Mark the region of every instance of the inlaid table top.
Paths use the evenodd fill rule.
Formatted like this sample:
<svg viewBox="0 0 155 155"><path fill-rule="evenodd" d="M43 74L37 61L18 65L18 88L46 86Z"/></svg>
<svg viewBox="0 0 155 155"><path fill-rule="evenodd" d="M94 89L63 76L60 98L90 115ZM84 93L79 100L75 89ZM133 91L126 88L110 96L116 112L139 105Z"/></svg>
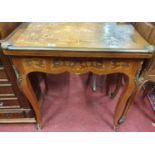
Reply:
<svg viewBox="0 0 155 155"><path fill-rule="evenodd" d="M64 23L61 22L57 23L25 23L12 35L8 41L3 43L1 47L6 48L6 44L8 49L13 49L36 50L72 50L76 51L77 50L88 51L86 50L93 51L120 51L125 52L125 50L132 52L148 52L150 49L150 45L141 36L134 28L131 24L127 23L95 23L83 22L79 23L75 22L70 22Z"/></svg>

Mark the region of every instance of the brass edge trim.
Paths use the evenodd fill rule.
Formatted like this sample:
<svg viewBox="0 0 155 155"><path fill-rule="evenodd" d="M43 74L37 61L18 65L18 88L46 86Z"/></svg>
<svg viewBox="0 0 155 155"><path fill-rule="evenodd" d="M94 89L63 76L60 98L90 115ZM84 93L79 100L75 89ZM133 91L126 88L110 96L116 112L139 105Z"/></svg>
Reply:
<svg viewBox="0 0 155 155"><path fill-rule="evenodd" d="M123 48L125 49L121 48L77 48L63 47L65 48L61 47L34 47L24 46L26 47L20 46L14 46L9 42L4 42L2 43L2 47L3 49L14 50L27 50L25 51L34 50L39 50L54 51L80 51L89 52L91 51L98 52L102 51L107 52L128 52L133 53L131 52L147 53L152 53L155 49L152 45L151 47L151 45L141 49L129 49Z"/></svg>

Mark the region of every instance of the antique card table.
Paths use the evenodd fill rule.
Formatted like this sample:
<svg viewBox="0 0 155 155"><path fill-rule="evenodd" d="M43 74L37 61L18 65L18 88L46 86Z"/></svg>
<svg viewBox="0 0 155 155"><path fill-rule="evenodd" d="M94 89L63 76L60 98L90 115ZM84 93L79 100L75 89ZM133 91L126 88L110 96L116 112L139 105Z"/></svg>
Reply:
<svg viewBox="0 0 155 155"><path fill-rule="evenodd" d="M101 75L101 74L124 73L127 78L126 85L116 105L114 113L114 128L118 130L119 122L124 110L128 99L130 97L136 86L136 80L139 76L139 75L143 61L152 57L152 48L139 34L132 25L123 23L23 23L9 38L9 39L2 43L2 46L4 54L11 56L13 62L19 75L18 80L20 88L29 100L34 110L36 117L36 121L39 127L41 123L41 110L33 89L28 78L28 74L32 72L58 73L69 72L79 74L90 72Z"/></svg>

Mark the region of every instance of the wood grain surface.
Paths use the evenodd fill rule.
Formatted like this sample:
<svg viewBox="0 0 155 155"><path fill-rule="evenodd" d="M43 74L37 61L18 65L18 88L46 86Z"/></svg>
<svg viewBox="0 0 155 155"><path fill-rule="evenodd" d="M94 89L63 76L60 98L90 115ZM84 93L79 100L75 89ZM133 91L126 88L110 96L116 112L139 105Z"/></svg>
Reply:
<svg viewBox="0 0 155 155"><path fill-rule="evenodd" d="M66 23L25 23L10 40L11 44L15 46L41 47L56 47L65 48L63 47L72 48L107 48L136 49L141 49L145 48L148 44L140 35L131 24L109 23L72 23L68 22Z"/></svg>

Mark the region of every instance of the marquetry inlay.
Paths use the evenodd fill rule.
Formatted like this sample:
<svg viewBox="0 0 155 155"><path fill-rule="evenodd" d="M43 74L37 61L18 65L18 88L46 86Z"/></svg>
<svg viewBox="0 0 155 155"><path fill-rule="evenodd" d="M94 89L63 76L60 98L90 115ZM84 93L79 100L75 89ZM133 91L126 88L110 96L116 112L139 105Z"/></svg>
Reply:
<svg viewBox="0 0 155 155"><path fill-rule="evenodd" d="M122 60L118 61L119 60L105 59L100 59L74 58L24 58L22 62L23 65L27 73L35 71L41 72L56 73L70 72L80 74L90 72L90 71L99 74L103 74L103 73L107 74L113 72L118 72L123 71L121 72L125 73L129 72L134 65L134 64L130 62L133 60L125 60L127 61Z"/></svg>

